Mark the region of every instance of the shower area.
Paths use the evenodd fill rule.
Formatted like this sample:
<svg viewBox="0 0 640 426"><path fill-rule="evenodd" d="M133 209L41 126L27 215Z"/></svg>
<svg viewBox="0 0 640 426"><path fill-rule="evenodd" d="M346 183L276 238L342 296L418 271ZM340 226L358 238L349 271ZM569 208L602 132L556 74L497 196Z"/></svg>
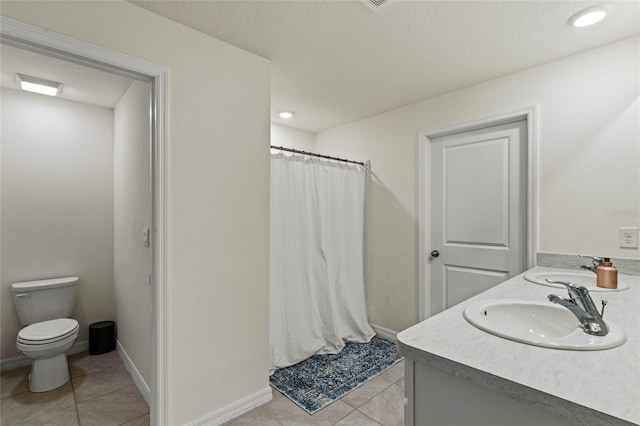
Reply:
<svg viewBox="0 0 640 426"><path fill-rule="evenodd" d="M375 334L368 322L365 298L366 267L365 263L367 184L370 164L313 154L308 152L272 146L271 162L270 233L270 371L292 366L315 355L339 353L348 342L361 343L369 342Z"/></svg>

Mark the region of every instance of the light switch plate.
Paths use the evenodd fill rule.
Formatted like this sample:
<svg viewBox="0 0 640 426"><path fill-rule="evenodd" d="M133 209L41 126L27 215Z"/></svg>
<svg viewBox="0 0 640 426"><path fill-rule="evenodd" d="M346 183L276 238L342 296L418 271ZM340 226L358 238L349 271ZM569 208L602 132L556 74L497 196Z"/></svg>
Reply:
<svg viewBox="0 0 640 426"><path fill-rule="evenodd" d="M148 227L144 227L143 230L143 241L144 247L149 247L150 245L150 228Z"/></svg>

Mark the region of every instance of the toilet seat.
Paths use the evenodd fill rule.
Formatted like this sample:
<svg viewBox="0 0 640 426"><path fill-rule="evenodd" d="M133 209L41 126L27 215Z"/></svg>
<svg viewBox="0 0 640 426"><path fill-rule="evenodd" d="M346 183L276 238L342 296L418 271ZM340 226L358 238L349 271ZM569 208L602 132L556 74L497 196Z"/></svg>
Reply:
<svg viewBox="0 0 640 426"><path fill-rule="evenodd" d="M35 346L48 344L64 340L78 332L79 328L79 324L75 319L65 318L50 320L32 324L19 331L17 338L17 343L24 345Z"/></svg>

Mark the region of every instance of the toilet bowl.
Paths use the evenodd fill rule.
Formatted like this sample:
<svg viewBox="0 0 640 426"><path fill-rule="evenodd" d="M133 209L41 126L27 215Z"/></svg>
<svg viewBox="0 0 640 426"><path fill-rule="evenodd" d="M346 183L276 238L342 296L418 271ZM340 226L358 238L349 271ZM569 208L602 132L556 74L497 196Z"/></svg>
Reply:
<svg viewBox="0 0 640 426"><path fill-rule="evenodd" d="M22 329L17 336L16 347L23 355L32 360L32 368L29 380L29 389L33 392L43 392L57 388L65 384L69 379L69 371L65 352L70 348L78 337L79 325L76 320L68 318L61 318L32 324Z"/></svg>
<svg viewBox="0 0 640 426"><path fill-rule="evenodd" d="M75 299L75 287L78 281L78 277L61 278L17 283L11 284L11 289L20 321L25 327L19 331L16 340L16 347L23 355L31 360L32 366L29 378L29 391L34 392L45 392L59 387L68 382L70 377L66 355L66 351L71 348L79 334L79 325L76 320L68 317L72 312Z"/></svg>

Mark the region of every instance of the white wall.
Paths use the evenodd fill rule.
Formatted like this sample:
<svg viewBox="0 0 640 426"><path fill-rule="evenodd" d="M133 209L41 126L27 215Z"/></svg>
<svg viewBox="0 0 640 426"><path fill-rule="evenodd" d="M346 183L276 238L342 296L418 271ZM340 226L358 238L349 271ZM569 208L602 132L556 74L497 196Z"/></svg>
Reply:
<svg viewBox="0 0 640 426"><path fill-rule="evenodd" d="M618 227L623 226L638 226L640 205L639 64L639 40L637 36L521 72L493 80L363 120L316 133L315 148L318 152L349 158L369 158L372 164L372 176L369 239L369 283L368 296L370 321L393 330L402 330L418 321L418 255L417 251L418 169L418 136L420 132L475 120L535 105L539 107L538 139L539 163L539 212L538 251L550 253L602 255L611 257L640 259L639 250L618 248Z"/></svg>
<svg viewBox="0 0 640 426"><path fill-rule="evenodd" d="M115 319L113 292L113 110L5 88L1 92L2 142L1 247L2 351L0 356L3 360L18 356L14 341L20 328L10 291L10 284L14 282L76 275L80 278L73 317L81 323L78 341L88 340L88 327L92 322Z"/></svg>
<svg viewBox="0 0 640 426"><path fill-rule="evenodd" d="M314 150L314 135L313 133L289 127L274 123L271 123L271 130L270 135L271 141L271 145L278 146L311 152Z"/></svg>
<svg viewBox="0 0 640 426"><path fill-rule="evenodd" d="M3 15L158 64L169 69L169 158L168 267L169 305L168 404L170 424L185 424L268 388L269 156L270 96L270 62L266 60L125 2L19 2L2 1Z"/></svg>
<svg viewBox="0 0 640 426"><path fill-rule="evenodd" d="M151 374L152 294L148 278L151 273L151 248L144 245L143 238L143 228L151 226L151 188L150 151L151 147L150 132L150 84L135 80L114 108L114 286L118 340L146 383L150 385Z"/></svg>

